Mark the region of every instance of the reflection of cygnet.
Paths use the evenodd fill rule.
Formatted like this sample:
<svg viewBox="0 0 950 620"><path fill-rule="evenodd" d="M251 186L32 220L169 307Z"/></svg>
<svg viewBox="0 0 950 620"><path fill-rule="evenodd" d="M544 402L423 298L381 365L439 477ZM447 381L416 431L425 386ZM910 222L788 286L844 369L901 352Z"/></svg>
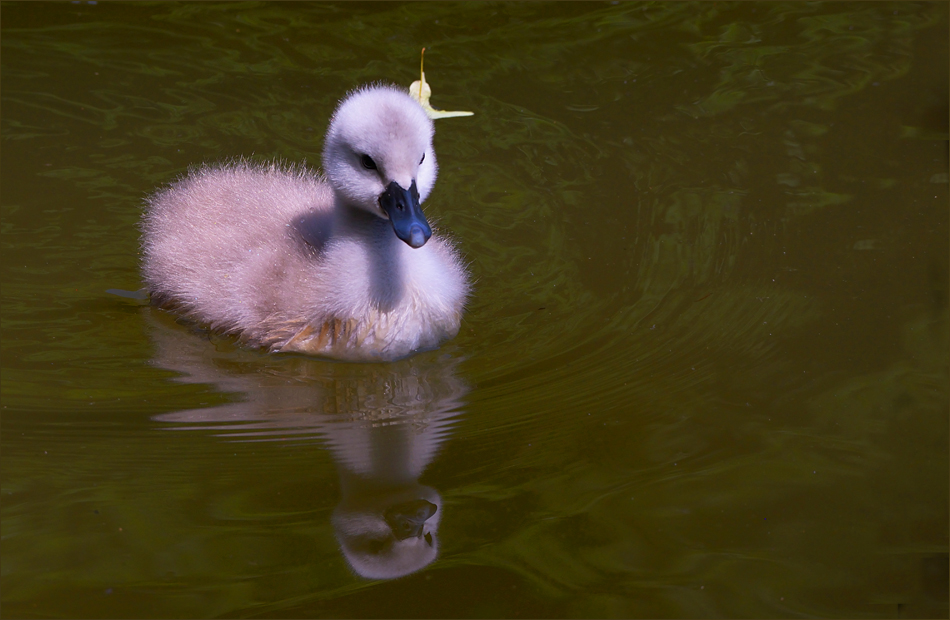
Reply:
<svg viewBox="0 0 950 620"><path fill-rule="evenodd" d="M223 332L239 335L244 342L273 351L298 352L354 360L394 360L420 350L432 349L458 332L463 305L469 289L467 270L449 241L432 232L421 207L436 180L437 168L432 144L433 124L419 103L395 87L373 86L354 91L339 105L332 118L322 154L325 179L301 167L239 163L199 168L151 197L143 223L143 274L153 302Z"/></svg>
<svg viewBox="0 0 950 620"><path fill-rule="evenodd" d="M233 441L302 439L308 436L322 439L333 456L340 479L342 497L331 518L344 557L356 574L373 579L396 578L418 570L432 562L438 555L437 533L443 510L440 494L417 481L450 433L468 388L454 373L458 359L419 356L384 365L328 363L301 357L280 360L239 349L221 349L175 325L168 315L144 307L156 348L153 364L182 373L179 382L215 384L222 391L245 394L241 401L204 409L194 409L157 415L155 420L176 424L165 428L188 430L204 426Z"/></svg>
<svg viewBox="0 0 950 620"><path fill-rule="evenodd" d="M362 421L326 426L330 448L339 466L343 499L333 513L332 522L345 557L356 572L364 577L379 579L395 578L418 570L434 560L438 551L437 532L442 513L442 499L434 489L418 484L417 479L433 456L447 429L447 423L434 420L420 427L410 418L372 424Z"/></svg>

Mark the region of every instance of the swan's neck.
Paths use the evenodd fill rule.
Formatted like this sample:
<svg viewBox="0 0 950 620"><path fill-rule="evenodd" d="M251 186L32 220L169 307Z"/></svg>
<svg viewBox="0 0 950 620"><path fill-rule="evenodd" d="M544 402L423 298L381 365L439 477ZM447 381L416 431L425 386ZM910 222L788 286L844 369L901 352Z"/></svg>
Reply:
<svg viewBox="0 0 950 620"><path fill-rule="evenodd" d="M355 243L361 250L356 253L366 259L366 264L359 271L366 274L366 295L372 306L379 312L387 313L393 310L402 300L406 290L405 272L406 272L404 244L395 234L391 222L360 208L338 201L335 208L334 237L345 243Z"/></svg>
<svg viewBox="0 0 950 620"><path fill-rule="evenodd" d="M394 233L390 222L361 208L347 203L337 197L335 201L334 216L334 232L338 235L370 239L376 243L388 245L394 241L399 241Z"/></svg>

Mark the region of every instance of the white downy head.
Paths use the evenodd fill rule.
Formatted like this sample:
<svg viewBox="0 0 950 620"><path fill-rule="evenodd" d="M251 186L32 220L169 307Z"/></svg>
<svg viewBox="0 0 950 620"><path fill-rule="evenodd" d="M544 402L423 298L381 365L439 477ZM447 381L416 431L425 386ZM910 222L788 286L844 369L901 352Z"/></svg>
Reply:
<svg viewBox="0 0 950 620"><path fill-rule="evenodd" d="M329 182L339 198L348 205L364 209L385 219L390 218L380 205L380 198L394 181L402 190L409 191L414 182L417 186L419 203L426 199L433 186L437 175L437 165L432 143L434 127L421 105L400 89L388 86L369 86L356 91L343 100L333 115L326 138L323 154L323 166Z"/></svg>

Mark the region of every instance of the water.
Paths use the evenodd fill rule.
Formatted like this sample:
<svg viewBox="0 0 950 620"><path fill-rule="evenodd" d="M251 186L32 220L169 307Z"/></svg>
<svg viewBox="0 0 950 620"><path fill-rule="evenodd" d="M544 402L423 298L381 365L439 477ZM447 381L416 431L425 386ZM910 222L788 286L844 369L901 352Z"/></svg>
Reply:
<svg viewBox="0 0 950 620"><path fill-rule="evenodd" d="M2 603L7 617L284 616L748 616L947 617L948 613L948 35L946 3L461 4L131 4L86 2L2 4ZM137 227L145 194L199 163L242 156L318 164L327 117L347 90L374 79L410 85L423 47L435 106L476 116L435 121L440 177L425 209L470 260L477 287L458 337L440 349L391 364L344 364L251 351L106 289L139 289ZM428 546L413 550L381 538L388 521L432 505Z"/></svg>

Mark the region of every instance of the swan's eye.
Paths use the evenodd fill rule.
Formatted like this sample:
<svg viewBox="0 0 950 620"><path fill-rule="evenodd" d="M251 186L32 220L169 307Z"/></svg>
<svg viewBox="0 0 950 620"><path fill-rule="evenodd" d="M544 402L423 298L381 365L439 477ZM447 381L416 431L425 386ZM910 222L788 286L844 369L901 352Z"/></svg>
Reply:
<svg viewBox="0 0 950 620"><path fill-rule="evenodd" d="M420 165L424 162L425 156L424 152L420 160L419 165Z"/></svg>
<svg viewBox="0 0 950 620"><path fill-rule="evenodd" d="M361 156L361 163L364 168L370 170L377 170L377 166L374 160L368 155L365 154Z"/></svg>

